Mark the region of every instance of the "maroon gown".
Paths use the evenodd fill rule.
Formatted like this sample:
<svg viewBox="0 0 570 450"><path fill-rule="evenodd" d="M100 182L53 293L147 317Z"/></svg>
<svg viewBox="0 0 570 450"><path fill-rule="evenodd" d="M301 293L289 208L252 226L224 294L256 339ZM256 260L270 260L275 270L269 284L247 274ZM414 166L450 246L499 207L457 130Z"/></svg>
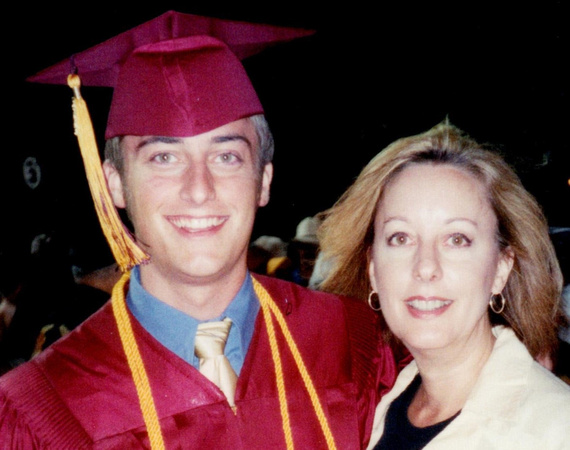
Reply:
<svg viewBox="0 0 570 450"><path fill-rule="evenodd" d="M110 301L75 330L48 348L33 360L9 372L0 379L0 448L116 449L149 448L149 442L135 387L121 344ZM306 289L294 284L271 278L256 276L268 291L282 312L311 377L338 449L360 449L368 440L375 406L383 392L393 384L397 371L392 352L380 342L376 317L366 304ZM134 332L149 379L166 448L190 448L275 449L286 448L272 357L262 312L256 318L255 331L238 380L236 392L236 414L230 408L222 392L193 367L160 344L131 316ZM293 440L296 448L309 449L326 448L326 443L311 402L279 327L275 324L282 362Z"/></svg>

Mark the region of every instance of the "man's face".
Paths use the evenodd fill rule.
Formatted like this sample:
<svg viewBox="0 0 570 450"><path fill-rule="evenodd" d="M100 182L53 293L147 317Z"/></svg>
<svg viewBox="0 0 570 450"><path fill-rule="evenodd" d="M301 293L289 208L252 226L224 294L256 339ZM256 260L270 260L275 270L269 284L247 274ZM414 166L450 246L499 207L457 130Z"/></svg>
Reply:
<svg viewBox="0 0 570 450"><path fill-rule="evenodd" d="M105 168L110 189L116 206L128 210L139 245L151 255L151 262L143 269L156 280L168 281L197 282L224 280L227 275L244 276L246 265L247 249L257 207L267 205L272 174L272 164L266 165L260 183L255 164L258 140L255 128L248 119L242 119L197 136L181 138L150 136L125 136L122 142L124 161L123 179L108 163Z"/></svg>

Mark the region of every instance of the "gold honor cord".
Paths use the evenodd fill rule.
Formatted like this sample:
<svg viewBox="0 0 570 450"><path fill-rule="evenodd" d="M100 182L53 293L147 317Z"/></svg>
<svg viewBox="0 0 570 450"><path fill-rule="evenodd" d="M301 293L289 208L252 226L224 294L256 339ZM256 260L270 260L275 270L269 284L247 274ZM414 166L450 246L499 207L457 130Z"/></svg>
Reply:
<svg viewBox="0 0 570 450"><path fill-rule="evenodd" d="M254 288L262 307L262 311L267 329L271 352L273 361L280 406L280 411L282 419L282 425L287 449L293 449L294 447L292 436L285 389L284 379L279 351L272 319L270 309L267 305L267 301L264 297L262 301L263 292L261 292L262 296L259 295L261 288L265 293L267 292L254 281Z"/></svg>
<svg viewBox="0 0 570 450"><path fill-rule="evenodd" d="M112 294L112 303L113 311L118 328L122 344L135 385L139 401L140 406L148 433L151 449L161 450L165 449L162 433L147 374L136 341L132 328L126 306L124 294L124 287L130 276L130 272L126 272L114 286Z"/></svg>
<svg viewBox="0 0 570 450"><path fill-rule="evenodd" d="M254 289L260 303L268 333L274 366L279 397L283 428L287 449L294 449L286 396L285 384L281 361L271 314L275 316L295 361L309 395L323 433L327 442L329 449L336 449L333 436L312 381L282 314L264 287L252 277ZM140 406L147 429L152 449L165 449L157 413L148 379L132 328L126 306L124 292L125 285L131 273L125 273L113 289L112 302L114 316L117 323L122 344L136 388Z"/></svg>
<svg viewBox="0 0 570 450"><path fill-rule="evenodd" d="M295 361L300 374L311 399L312 404L328 446L329 449L336 449L336 447L332 433L310 376L281 312L265 288L256 280L252 277L255 292L258 297L263 311L268 333L274 334L274 330L272 325L269 311L273 312ZM287 411L286 398L284 384L284 378L280 361L280 357L275 336L270 334L270 342L273 359L274 361L279 360L275 365L275 370L280 402L287 445L289 449L293 448L292 439L286 435L291 433L288 413L283 414L283 410ZM281 388L283 392L281 395Z"/></svg>

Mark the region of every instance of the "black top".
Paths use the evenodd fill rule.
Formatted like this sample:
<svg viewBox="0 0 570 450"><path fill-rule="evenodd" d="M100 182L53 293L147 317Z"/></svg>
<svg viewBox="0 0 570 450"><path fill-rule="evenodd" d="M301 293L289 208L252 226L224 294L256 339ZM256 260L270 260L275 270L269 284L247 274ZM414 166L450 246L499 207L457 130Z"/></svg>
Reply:
<svg viewBox="0 0 570 450"><path fill-rule="evenodd" d="M407 412L413 398L421 383L421 378L418 374L412 382L392 403L388 409L386 417L384 431L379 441L374 448L374 450L409 450L420 449L424 447L452 421L459 413L446 420L430 426L420 428L413 425L408 418Z"/></svg>

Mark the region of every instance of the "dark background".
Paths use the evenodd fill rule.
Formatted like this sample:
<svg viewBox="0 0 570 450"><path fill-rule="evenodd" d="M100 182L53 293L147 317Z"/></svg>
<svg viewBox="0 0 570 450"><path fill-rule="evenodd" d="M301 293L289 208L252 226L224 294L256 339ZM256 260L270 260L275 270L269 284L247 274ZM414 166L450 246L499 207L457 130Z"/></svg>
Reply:
<svg viewBox="0 0 570 450"><path fill-rule="evenodd" d="M496 144L518 172L527 188L539 199L552 226L569 228L570 190L570 151L567 136L569 126L568 11L562 1L542 0L503 8L500 2L413 3L404 1L365 7L355 2L341 2L338 7L312 5L308 2L266 3L262 6L192 6L192 2L158 2L161 6L127 7L90 2L73 12L61 6L16 6L17 15L4 14L4 148L1 169L2 253L28 252L32 238L41 233L63 235L73 249L79 264L103 265L111 259L100 231L87 187L71 120L71 92L67 86L33 85L24 81L27 76L171 9L192 14L313 29L317 31L312 37L271 49L244 62L263 104L276 141L275 174L270 205L260 210L253 236L269 234L291 239L299 220L331 206L373 155L397 138L422 132L446 118L479 140ZM111 94L107 88L83 88L83 94L91 110L97 132L102 136ZM23 162L29 157L35 158L41 169L41 181L34 190L27 186L22 175Z"/></svg>

